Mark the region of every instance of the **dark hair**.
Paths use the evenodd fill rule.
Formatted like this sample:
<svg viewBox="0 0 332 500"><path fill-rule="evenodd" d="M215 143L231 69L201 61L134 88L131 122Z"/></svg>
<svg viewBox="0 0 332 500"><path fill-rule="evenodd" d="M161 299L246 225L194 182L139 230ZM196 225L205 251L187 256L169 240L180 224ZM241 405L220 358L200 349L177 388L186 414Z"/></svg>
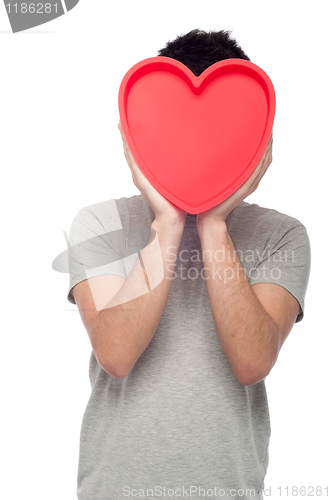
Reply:
<svg viewBox="0 0 332 500"><path fill-rule="evenodd" d="M230 31L213 31L207 32L197 29L195 29L186 34L179 36L174 40L167 43L166 46L158 51L158 56L163 56L175 59L187 66L197 77L211 65L222 60L232 58L239 58L251 61L235 40L230 37Z"/></svg>

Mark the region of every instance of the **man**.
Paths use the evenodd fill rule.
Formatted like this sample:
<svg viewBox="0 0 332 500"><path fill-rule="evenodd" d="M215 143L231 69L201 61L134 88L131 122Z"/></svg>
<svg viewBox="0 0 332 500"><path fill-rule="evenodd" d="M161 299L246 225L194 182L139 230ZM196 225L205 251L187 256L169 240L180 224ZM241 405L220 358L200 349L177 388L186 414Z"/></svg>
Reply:
<svg viewBox="0 0 332 500"><path fill-rule="evenodd" d="M77 304L92 345L89 372L92 392L84 414L81 433L77 496L81 500L118 500L122 498L223 498L227 496L238 499L261 498L268 461L270 421L264 380L277 360L279 352L294 323L302 320L310 266L310 245L305 226L295 218L243 201L258 185L272 160L272 137L255 171L235 193L219 205L197 215L188 214L171 203L152 187L138 167L129 149L119 124L127 160L140 195L101 202L81 208L72 223L70 233L70 279L68 300ZM196 76L212 64L227 58L249 59L227 32L206 32L195 30L166 45L158 54L175 58L190 68Z"/></svg>

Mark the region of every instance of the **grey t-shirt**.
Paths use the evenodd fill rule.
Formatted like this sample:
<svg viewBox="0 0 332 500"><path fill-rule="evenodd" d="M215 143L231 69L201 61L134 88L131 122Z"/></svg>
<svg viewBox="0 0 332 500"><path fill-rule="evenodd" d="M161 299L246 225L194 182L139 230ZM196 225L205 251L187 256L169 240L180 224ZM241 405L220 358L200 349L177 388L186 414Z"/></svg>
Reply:
<svg viewBox="0 0 332 500"><path fill-rule="evenodd" d="M267 397L264 380L252 386L244 386L235 377L218 339L204 277L202 251L196 227L196 216L187 216L169 295L161 320L150 343L127 376L119 379L105 372L91 351L89 370L91 394L84 413L80 438L80 451L77 484L78 500L114 500L139 498L154 499L185 498L196 500L203 498L221 499L227 496L238 499L260 498L268 463L270 423ZM155 215L141 194L129 198L113 199L84 207L78 212L71 225L69 237L69 257L70 279L67 299L75 305L72 289L77 283L97 275L116 274L127 278L138 257L137 250L143 249L148 240ZM305 296L310 270L310 245L305 226L296 219L273 210L242 202L226 218L228 231L250 284L264 282L275 283L285 288L298 300L300 307L297 323L303 318Z"/></svg>

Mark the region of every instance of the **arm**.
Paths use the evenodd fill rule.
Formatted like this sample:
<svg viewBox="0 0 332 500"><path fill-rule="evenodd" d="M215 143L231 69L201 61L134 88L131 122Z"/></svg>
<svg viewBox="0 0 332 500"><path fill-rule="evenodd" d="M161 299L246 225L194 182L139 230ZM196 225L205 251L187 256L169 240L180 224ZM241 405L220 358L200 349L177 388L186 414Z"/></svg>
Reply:
<svg viewBox="0 0 332 500"><path fill-rule="evenodd" d="M235 375L243 385L252 385L264 379L269 373L276 361L281 347L292 327L299 311L299 303L288 291L279 285L266 283L250 286L227 230L226 219L228 214L244 199L255 191L272 160L272 147L273 139L271 135L268 145L256 169L244 184L232 195L223 202L209 210L197 215L197 227L201 242L208 293L219 339ZM224 256L224 260L220 260L220 254Z"/></svg>
<svg viewBox="0 0 332 500"><path fill-rule="evenodd" d="M151 227L158 233L154 239L152 230L148 242L124 284L103 310L97 316L92 326L90 336L97 353L99 362L107 372L118 378L125 377L131 370L152 339L162 316L169 294L175 262L170 265L166 259L166 250L168 246L175 247L177 253L184 227L183 223L164 223L158 220L154 220ZM154 288L154 283L161 283ZM144 266L142 272L141 260ZM138 297L131 300L133 296Z"/></svg>
<svg viewBox="0 0 332 500"><path fill-rule="evenodd" d="M130 371L150 342L158 326L167 301L170 289L175 262L170 266L166 257L166 249L170 246L175 247L177 253L183 232L186 218L186 213L165 199L150 183L142 173L134 159L123 134L121 123L119 129L122 137L125 157L131 170L134 183L150 206L155 215L151 228L156 231L158 237L153 239L153 230L147 243L126 281L118 292L98 315L92 325L90 336L99 355L98 360L107 372L119 378L125 377ZM153 287L153 283L161 282L158 286Z"/></svg>
<svg viewBox="0 0 332 500"><path fill-rule="evenodd" d="M264 283L250 286L240 261L236 253L225 222L210 219L200 226L199 235L201 240L206 282L213 315L219 339L235 375L243 385L252 385L261 381L268 375L276 361L281 347L292 327L299 311L299 303L289 292L279 285Z"/></svg>

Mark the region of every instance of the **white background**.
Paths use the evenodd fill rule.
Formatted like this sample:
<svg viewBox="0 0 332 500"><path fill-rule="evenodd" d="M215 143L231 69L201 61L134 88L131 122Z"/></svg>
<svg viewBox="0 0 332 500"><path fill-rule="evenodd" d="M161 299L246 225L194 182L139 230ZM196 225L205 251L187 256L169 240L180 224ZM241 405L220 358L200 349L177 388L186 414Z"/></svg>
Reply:
<svg viewBox="0 0 332 500"><path fill-rule="evenodd" d="M153 55L168 41L195 28L207 30L229 29L255 64L262 66L274 84L278 101L274 127L274 160L257 191L245 200L294 216L306 226L311 243L312 263L303 321L295 325L283 347L276 365L266 380L271 418L270 460L265 486L271 488L271 499L294 497L290 490L286 497L286 486L329 486L331 495L331 383L330 375L331 323L329 319L331 227L330 191L331 147L331 48L329 2L196 0L140 1L81 0L77 7L64 16L44 25L22 33L12 34L4 5L0 5L1 82L0 90L1 183L2 279L1 446L2 464L1 497L7 500L30 497L36 500L71 500L75 498L81 421L90 393L88 366L91 346L76 306L67 302L68 275L54 272L51 265L54 258L67 247L63 232L68 232L74 216L84 206L113 198L139 194L123 155L122 143L118 130L117 93L122 78L131 65Z"/></svg>

